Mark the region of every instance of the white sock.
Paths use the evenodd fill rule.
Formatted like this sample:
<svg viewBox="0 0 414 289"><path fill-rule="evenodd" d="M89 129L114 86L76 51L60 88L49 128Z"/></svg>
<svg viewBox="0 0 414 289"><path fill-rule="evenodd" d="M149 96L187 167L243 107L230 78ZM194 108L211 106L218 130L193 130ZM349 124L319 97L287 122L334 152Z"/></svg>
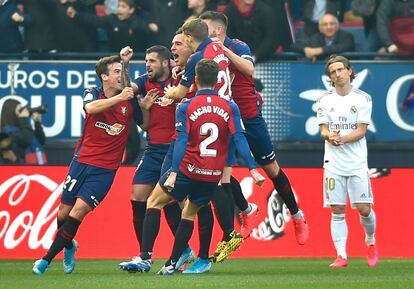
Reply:
<svg viewBox="0 0 414 289"><path fill-rule="evenodd" d="M331 218L331 236L335 247L337 251L337 255L342 257L347 260L346 247L346 243L347 239L348 231L347 225L345 219L345 214L336 214L332 213Z"/></svg>
<svg viewBox="0 0 414 289"><path fill-rule="evenodd" d="M365 241L367 245L375 245L375 239L376 221L376 217L375 213L371 207L371 209L370 213L367 217L361 216L360 215L360 220L366 234Z"/></svg>

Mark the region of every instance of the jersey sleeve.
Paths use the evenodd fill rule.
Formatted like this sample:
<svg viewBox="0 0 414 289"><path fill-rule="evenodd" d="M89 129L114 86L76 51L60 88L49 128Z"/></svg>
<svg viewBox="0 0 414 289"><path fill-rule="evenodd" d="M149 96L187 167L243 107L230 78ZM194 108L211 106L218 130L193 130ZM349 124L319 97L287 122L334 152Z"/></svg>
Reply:
<svg viewBox="0 0 414 289"><path fill-rule="evenodd" d="M238 152L246 163L249 169L252 169L256 168L255 161L251 154L249 146L247 140L245 136L245 132L243 124L240 115L239 109L235 103L231 101L229 101L232 111L232 116L229 123L230 131L233 137L234 143Z"/></svg>
<svg viewBox="0 0 414 289"><path fill-rule="evenodd" d="M186 110L187 112L188 103L183 103L178 105L176 113L176 130L178 134L174 147L172 163L171 170L173 172L178 172L181 163L186 151L187 144L188 138L187 123Z"/></svg>
<svg viewBox="0 0 414 289"><path fill-rule="evenodd" d="M138 103L138 101L136 97L134 97L134 98L130 100L130 102L133 108L133 118L135 122L137 125L141 125L143 122L143 116L141 108Z"/></svg>
<svg viewBox="0 0 414 289"><path fill-rule="evenodd" d="M370 96L369 98L368 96L366 101L360 108L357 117L357 123L359 123L370 124L371 120L372 106L372 102Z"/></svg>
<svg viewBox="0 0 414 289"><path fill-rule="evenodd" d="M147 74L145 74L138 77L138 78L134 80L134 83L138 86L139 92L141 95L145 96L146 94L147 93L145 84L147 79Z"/></svg>
<svg viewBox="0 0 414 289"><path fill-rule="evenodd" d="M317 119L317 123L318 125L330 123L329 122L327 114L327 111L323 97L322 97L317 100L316 105Z"/></svg>
<svg viewBox="0 0 414 289"><path fill-rule="evenodd" d="M254 59L249 46L245 43L243 41L237 40L233 40L232 49L233 47L233 52L239 56L252 62L253 63L254 63Z"/></svg>
<svg viewBox="0 0 414 289"><path fill-rule="evenodd" d="M88 88L84 91L83 100L83 108L87 104L98 99L99 99L99 91L95 87L93 88Z"/></svg>
<svg viewBox="0 0 414 289"><path fill-rule="evenodd" d="M243 123L241 119L241 116L240 111L238 107L235 103L235 102L230 100L228 102L230 105L232 112L232 116L230 119L229 126L231 134L233 134L237 132L241 132L244 133L245 131Z"/></svg>
<svg viewBox="0 0 414 289"><path fill-rule="evenodd" d="M195 67L198 62L201 58L200 59L201 55L198 53L191 55L185 67L184 73L180 81L180 84L186 87L190 87L195 77Z"/></svg>

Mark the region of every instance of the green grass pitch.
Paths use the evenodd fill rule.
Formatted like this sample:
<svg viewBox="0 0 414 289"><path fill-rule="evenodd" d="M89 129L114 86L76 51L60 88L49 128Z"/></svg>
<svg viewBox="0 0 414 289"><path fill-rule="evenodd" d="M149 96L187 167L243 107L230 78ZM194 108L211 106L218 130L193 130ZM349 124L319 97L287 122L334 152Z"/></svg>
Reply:
<svg viewBox="0 0 414 289"><path fill-rule="evenodd" d="M378 288L395 289L402 288L406 289L414 288L414 259L381 259L379 265L374 268L369 268L364 259L351 258L349 267L337 269L327 268L332 259L287 259L230 259L221 264L214 264L210 273L195 275L176 274L172 276L159 276L155 274L163 264L163 260L156 260L151 272L133 274L121 271L116 267L121 260L78 260L75 272L69 275L63 275L61 260L55 260L45 274L41 276L31 274L33 260L0 260L0 289L89 289L112 288L126 289L131 288L137 289L158 288L188 288L192 289L211 288L217 289L224 288L235 288L239 289L256 288L263 289L270 288L274 289L303 288L321 289L325 288L334 289L374 289Z"/></svg>

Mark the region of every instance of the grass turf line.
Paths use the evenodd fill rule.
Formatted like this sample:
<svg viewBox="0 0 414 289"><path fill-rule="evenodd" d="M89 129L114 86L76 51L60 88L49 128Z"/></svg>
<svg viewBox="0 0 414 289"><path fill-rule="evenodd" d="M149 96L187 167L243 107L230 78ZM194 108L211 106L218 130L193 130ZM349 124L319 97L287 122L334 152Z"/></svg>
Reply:
<svg viewBox="0 0 414 289"><path fill-rule="evenodd" d="M138 273L132 274L119 270L116 265L123 260L78 260L74 274L64 275L61 260L52 261L52 265L44 275L38 276L31 273L33 260L0 260L0 289L65 289L69 288L84 289L117 288L121 289L182 288L200 289L209 288L219 289L235 288L242 289L246 288L272 289L276 288L285 289L291 288L298 289L306 288L317 289L338 289L342 288L351 289L385 289L414 288L414 259L380 259L380 264L374 268L368 268L365 259L349 258L349 268L329 269L328 265L333 259L292 259L232 259L220 264L213 264L211 272L206 274L190 275L177 273L173 276L159 276L155 274L163 264L163 260L156 260L150 273Z"/></svg>

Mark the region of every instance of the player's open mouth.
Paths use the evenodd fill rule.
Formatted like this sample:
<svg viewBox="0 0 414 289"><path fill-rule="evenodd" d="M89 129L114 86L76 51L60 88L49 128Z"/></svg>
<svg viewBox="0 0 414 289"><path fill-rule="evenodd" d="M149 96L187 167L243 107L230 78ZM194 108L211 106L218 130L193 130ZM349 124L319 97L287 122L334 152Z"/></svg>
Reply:
<svg viewBox="0 0 414 289"><path fill-rule="evenodd" d="M179 58L179 55L177 54L173 54L174 61L175 60Z"/></svg>

